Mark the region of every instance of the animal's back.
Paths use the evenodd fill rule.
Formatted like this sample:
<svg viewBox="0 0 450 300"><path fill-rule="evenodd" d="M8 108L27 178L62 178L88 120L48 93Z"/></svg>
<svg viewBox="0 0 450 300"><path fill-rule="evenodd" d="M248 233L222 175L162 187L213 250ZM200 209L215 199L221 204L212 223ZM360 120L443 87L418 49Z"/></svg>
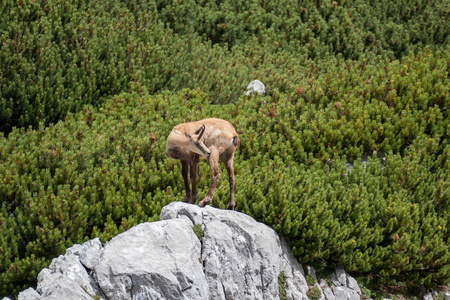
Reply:
<svg viewBox="0 0 450 300"><path fill-rule="evenodd" d="M217 146L222 145L220 148L225 149L232 146L237 147L240 142L238 135L235 129L232 124L228 121L222 119L214 118L207 119L201 120L197 123L205 124L206 128L205 135L205 142L207 145L212 143Z"/></svg>

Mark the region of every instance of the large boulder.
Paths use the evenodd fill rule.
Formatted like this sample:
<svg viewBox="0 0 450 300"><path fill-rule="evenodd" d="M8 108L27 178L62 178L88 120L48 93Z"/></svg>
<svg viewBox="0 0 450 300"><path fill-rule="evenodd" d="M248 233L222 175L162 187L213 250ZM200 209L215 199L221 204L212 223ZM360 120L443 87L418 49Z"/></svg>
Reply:
<svg viewBox="0 0 450 300"><path fill-rule="evenodd" d="M306 294L308 288L302 267L292 255L285 244L271 228L255 220L247 215L238 212L221 210L210 207L201 208L194 205L187 205L181 202L174 202L163 208L160 216L161 220L168 220L180 218L190 220L192 225L200 225L205 233L202 239L201 257L203 264L203 268L208 286L208 290L210 299L279 299L279 292L278 277L283 273L286 277L286 293L289 299L307 299Z"/></svg>
<svg viewBox="0 0 450 300"><path fill-rule="evenodd" d="M183 219L140 224L126 232L115 237L105 246L98 263L94 268L98 284L108 299L208 299L208 288L201 260L201 246L199 240L193 231L191 222Z"/></svg>
<svg viewBox="0 0 450 300"><path fill-rule="evenodd" d="M134 299L279 299L282 293L284 299L308 299L307 292L312 287L307 284L302 266L297 261L290 251L286 241L281 238L269 227L242 213L217 209L208 206L204 208L180 202L174 202L163 208L158 222L140 224L116 236L103 247L99 239L90 240L82 245L75 245L67 250L65 254L54 259L48 268L43 269L38 276L38 284L36 290L31 288L19 293L18 299L28 300L39 299ZM321 280L319 285L313 268L307 269L319 289L322 300L360 299L361 292L355 280L339 268L331 277L332 287L328 286L327 281Z"/></svg>

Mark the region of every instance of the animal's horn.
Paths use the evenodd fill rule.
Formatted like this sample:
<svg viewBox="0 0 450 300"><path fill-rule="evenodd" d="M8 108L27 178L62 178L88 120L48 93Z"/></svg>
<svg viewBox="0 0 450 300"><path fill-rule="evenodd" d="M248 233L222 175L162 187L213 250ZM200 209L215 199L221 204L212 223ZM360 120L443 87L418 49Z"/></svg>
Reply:
<svg viewBox="0 0 450 300"><path fill-rule="evenodd" d="M198 140L200 140L205 130L205 126L203 123L199 130L200 131L199 135Z"/></svg>

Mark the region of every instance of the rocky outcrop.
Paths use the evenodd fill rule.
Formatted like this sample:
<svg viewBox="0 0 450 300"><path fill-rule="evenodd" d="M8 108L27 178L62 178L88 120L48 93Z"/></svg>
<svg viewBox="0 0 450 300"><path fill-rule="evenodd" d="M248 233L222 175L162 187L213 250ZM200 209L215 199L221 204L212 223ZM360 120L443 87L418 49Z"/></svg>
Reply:
<svg viewBox="0 0 450 300"><path fill-rule="evenodd" d="M196 206L188 205L178 202L165 207L160 216L162 220L168 220L180 218L191 221L192 225L196 224L201 225L204 235L202 239L201 258L205 278L209 288L206 299L278 299L279 290L278 277L282 271L286 274L287 284L286 293L290 299L306 299L306 293L308 289L302 268L290 253L286 244L282 242L273 230L267 226L257 222L250 217L242 213L220 210L209 207L202 209Z"/></svg>
<svg viewBox="0 0 450 300"><path fill-rule="evenodd" d="M332 284L332 289L335 299L341 299L357 300L361 298L361 291L356 281L353 277L347 275L343 268L336 268L336 270L330 277ZM328 297L327 300L331 300Z"/></svg>
<svg viewBox="0 0 450 300"><path fill-rule="evenodd" d="M17 299L198 299L280 299L280 293L284 299L308 299L309 289L304 270L291 253L286 242L267 226L242 213L217 209L210 207L201 208L195 205L175 202L163 208L158 222L140 224L117 236L103 246L98 238L67 249L66 254L54 259L48 268L42 270L38 276L38 284L36 290L30 288L20 293ZM329 287L327 281L321 280L319 284L312 268L308 268L308 272L314 280L320 299L359 299L361 293L356 282L341 269L336 270L328 282L333 282Z"/></svg>
<svg viewBox="0 0 450 300"><path fill-rule="evenodd" d="M98 284L108 299L207 299L208 288L200 259L201 255L201 248L199 240L192 230L192 223L184 219L176 219L178 220L162 221L155 223L146 223L136 226L125 233L114 238L106 245L97 265L94 270Z"/></svg>

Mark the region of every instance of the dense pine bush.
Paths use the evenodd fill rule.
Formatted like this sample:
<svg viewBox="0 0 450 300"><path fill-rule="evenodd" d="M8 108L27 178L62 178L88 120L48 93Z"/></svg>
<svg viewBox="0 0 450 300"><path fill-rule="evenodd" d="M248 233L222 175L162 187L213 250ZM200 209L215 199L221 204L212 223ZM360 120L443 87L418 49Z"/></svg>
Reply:
<svg viewBox="0 0 450 300"><path fill-rule="evenodd" d="M301 263L323 266L342 265L347 271L365 274L387 286L432 285L448 284L450 275L449 235L450 217L449 157L450 57L448 20L450 9L446 1L305 1L294 4L290 1L223 1L219 4L215 1L58 1L0 1L0 105L0 141L0 297L13 294L33 284L39 271L73 244L99 236L103 242L141 222L157 220L161 208L172 201L180 201L184 195L180 164L165 155L165 139L175 124L207 117L230 119L240 134L241 144L236 154L236 209L255 217L290 239L292 250ZM244 96L243 91L248 82L257 77L269 88L266 96ZM229 195L228 182L221 180L212 205L225 209ZM210 183L209 166L200 163L199 195L205 195ZM369 157L368 163L361 162L361 157Z"/></svg>
<svg viewBox="0 0 450 300"><path fill-rule="evenodd" d="M145 90L153 94L162 90L176 91L187 88L209 91L209 102L226 103L236 101L249 78L258 78L270 87L285 91L289 85L317 73L317 65L323 73L332 65L345 60L369 60L402 58L410 52L420 51L426 46L432 50L445 49L450 43L447 23L450 9L446 1L425 2L421 0L412 1L305 1L297 3L290 1L221 1L185 1L181 3L169 1L120 1L70 0L64 1L5 0L0 3L0 130L9 133L13 126L24 127L31 125L36 129L40 121L47 125L64 118L68 112L79 112L85 104L101 105L107 97L120 93Z"/></svg>
<svg viewBox="0 0 450 300"><path fill-rule="evenodd" d="M98 236L104 241L140 222L157 220L162 207L172 201L181 201L184 191L179 163L165 156L165 139L174 124L206 117L219 117L231 120L240 134L242 142L235 160L238 209L273 227L281 234L289 237L293 251L301 263L343 265L347 270L374 275L387 284L401 283L434 285L448 282L449 274L449 158L448 133L449 79L448 52L431 54L427 51L390 63L380 69L372 65L346 65L313 79L304 87L285 94L274 90L272 96L241 96L235 103L221 106L208 104L208 92L185 90L175 94L168 92L157 95L122 94L111 98L98 112L88 105L81 113L71 114L57 124L32 130L18 129L0 140L1 260L2 295L14 293L32 283L40 269L71 245ZM213 203L217 207L225 208L229 195L227 180L220 182ZM203 162L200 166L199 193L205 195L210 183L209 167ZM362 154L376 152L366 165L358 161ZM355 163L350 171L345 167L348 161Z"/></svg>

